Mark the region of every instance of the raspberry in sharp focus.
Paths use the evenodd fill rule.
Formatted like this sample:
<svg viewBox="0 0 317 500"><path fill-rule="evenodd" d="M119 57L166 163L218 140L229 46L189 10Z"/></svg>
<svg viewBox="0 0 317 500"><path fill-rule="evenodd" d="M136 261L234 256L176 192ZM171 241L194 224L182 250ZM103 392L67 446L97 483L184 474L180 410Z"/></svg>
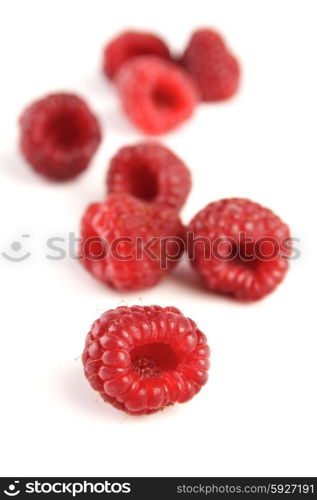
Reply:
<svg viewBox="0 0 317 500"><path fill-rule="evenodd" d="M152 54L165 59L170 59L170 53L166 44L158 37L150 33L131 31L127 31L114 38L105 48L103 56L103 71L109 78L113 78L124 63L134 57L144 55L148 55Z"/></svg>
<svg viewBox="0 0 317 500"><path fill-rule="evenodd" d="M187 318L175 307L151 306L119 307L104 313L92 326L87 338L82 358L86 377L94 390L98 391L103 399L119 409L133 415L139 415L152 413L177 402L182 403L187 401L197 394L208 379L209 359L210 350L205 336L191 319Z"/></svg>
<svg viewBox="0 0 317 500"><path fill-rule="evenodd" d="M87 209L82 219L81 232L81 245L80 256L85 267L99 280L121 291L135 290L152 286L158 282L164 275L174 267L185 249L184 236L184 228L176 212L168 208L140 200L128 194L112 194L104 202L91 204Z"/></svg>
<svg viewBox="0 0 317 500"><path fill-rule="evenodd" d="M197 85L200 91L201 96L203 101L216 101L226 99L232 96L236 91L238 87L240 78L240 68L237 60L229 51L225 45L220 35L214 31L209 29L202 29L195 32L192 36L182 58L182 64L186 71L190 74Z"/></svg>
<svg viewBox="0 0 317 500"><path fill-rule="evenodd" d="M33 103L25 110L20 119L20 144L23 155L35 171L52 180L67 180L76 176L86 169L101 140L100 128L97 120L85 102L75 94L60 93L49 95Z"/></svg>
<svg viewBox="0 0 317 500"><path fill-rule="evenodd" d="M232 198L210 203L193 218L188 227L188 245L189 257L193 266L202 277L206 285L212 290L232 295L243 300L257 300L272 292L283 279L288 268L288 258L291 252L289 227L276 215L272 211L246 199L238 198Z"/></svg>
<svg viewBox="0 0 317 500"><path fill-rule="evenodd" d="M154 203L157 203L178 210L182 207L185 202L191 187L191 176L190 172L184 163L171 151L165 147L157 143L153 143L149 142L121 148L116 155L112 158L107 176L107 185L110 193L129 193L141 199Z"/></svg>
<svg viewBox="0 0 317 500"><path fill-rule="evenodd" d="M197 91L192 82L185 72L175 64L153 56L140 56L126 63L118 73L116 82L123 109L134 124L145 132L151 134L160 134L173 129L191 116L197 103Z"/></svg>

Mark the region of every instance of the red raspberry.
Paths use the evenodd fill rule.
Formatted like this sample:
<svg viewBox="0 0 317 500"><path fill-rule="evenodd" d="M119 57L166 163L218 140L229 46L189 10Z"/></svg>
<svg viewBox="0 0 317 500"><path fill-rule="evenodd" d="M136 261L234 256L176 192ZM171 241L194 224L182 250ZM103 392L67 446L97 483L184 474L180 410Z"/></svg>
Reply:
<svg viewBox="0 0 317 500"><path fill-rule="evenodd" d="M104 202L91 204L87 209L82 220L81 236L81 257L84 265L96 278L122 291L135 290L152 286L158 282L164 275L174 267L184 251L184 228L176 212L170 209L143 201L127 194L115 195L109 196Z"/></svg>
<svg viewBox="0 0 317 500"><path fill-rule="evenodd" d="M182 207L185 202L191 187L191 176L187 167L175 154L165 147L157 143L153 143L149 142L121 148L116 155L112 158L107 176L107 185L110 193L129 193L141 199L151 202L154 202L178 210Z"/></svg>
<svg viewBox="0 0 317 500"><path fill-rule="evenodd" d="M77 96L72 94L61 93L49 95L31 104L23 113L20 120L21 133L20 142L22 153L34 170L46 177L55 180L67 180L73 178L86 169L101 140L101 134L98 122L85 102Z"/></svg>
<svg viewBox="0 0 317 500"><path fill-rule="evenodd" d="M140 56L125 64L117 75L116 81L123 108L133 123L147 133L152 134L158 134L169 131L191 116L197 103L197 95L196 90L185 72L175 64L153 56Z"/></svg>
<svg viewBox="0 0 317 500"><path fill-rule="evenodd" d="M238 87L240 76L240 70L239 65L236 59L227 49L221 36L212 30L208 29L202 29L195 32L192 36L183 56L182 62L184 67L193 78L200 90L202 100L207 101L214 101L226 99L232 96L236 91Z"/></svg>
<svg viewBox="0 0 317 500"><path fill-rule="evenodd" d="M194 217L189 225L188 241L189 255L193 265L201 275L206 285L213 290L229 294L243 300L254 300L259 299L273 291L283 279L288 267L288 258L291 250L289 228L272 211L246 199L234 198L222 200L209 204Z"/></svg>
<svg viewBox="0 0 317 500"><path fill-rule="evenodd" d="M147 55L154 55L166 59L170 58L169 50L166 44L158 37L150 33L131 31L127 31L114 38L105 48L103 58L103 71L111 80L125 62L136 56Z"/></svg>
<svg viewBox="0 0 317 500"><path fill-rule="evenodd" d="M187 401L197 394L208 379L209 357L210 352L205 336L191 319L187 318L175 307L152 306L144 306L120 307L106 312L94 322L87 338L82 358L86 377L94 390L98 391L103 399L118 409L134 415L139 415L153 413L177 402L182 403Z"/></svg>

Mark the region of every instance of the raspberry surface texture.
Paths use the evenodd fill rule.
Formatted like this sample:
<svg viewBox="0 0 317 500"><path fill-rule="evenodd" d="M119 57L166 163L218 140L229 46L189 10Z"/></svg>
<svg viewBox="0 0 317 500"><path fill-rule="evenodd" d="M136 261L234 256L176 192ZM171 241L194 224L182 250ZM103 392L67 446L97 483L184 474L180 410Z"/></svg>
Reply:
<svg viewBox="0 0 317 500"><path fill-rule="evenodd" d="M82 262L95 278L119 290L125 291L141 289L155 285L168 272L175 266L185 249L184 236L185 230L177 214L174 210L146 202L127 194L118 195L112 194L104 202L91 204L87 209L82 219L81 232L81 247L80 254Z"/></svg>
<svg viewBox="0 0 317 500"><path fill-rule="evenodd" d="M134 124L148 134L159 134L169 131L182 123L192 115L197 103L197 91L187 74L177 65L154 56L141 56L126 63L118 73L116 78L116 82L123 109Z"/></svg>
<svg viewBox="0 0 317 500"><path fill-rule="evenodd" d="M175 307L161 307L153 304L152 306L123 306L106 312L94 322L88 334L82 358L85 375L93 389L99 392L103 399L118 409L133 415L139 415L153 413L175 403L185 403L197 394L208 379L209 359L210 352L206 337L191 319L187 318Z"/></svg>
<svg viewBox="0 0 317 500"><path fill-rule="evenodd" d="M157 36L150 33L133 31L128 31L122 33L112 40L105 48L103 56L103 72L111 79L112 79L125 62L135 57L145 55L154 55L166 59L170 59L170 53L166 43Z"/></svg>
<svg viewBox="0 0 317 500"><path fill-rule="evenodd" d="M291 245L289 227L281 219L270 210L249 200L241 198L232 198L210 203L193 218L188 227L188 250L191 263L201 276L207 287L213 290L234 296L242 300L257 300L272 292L283 279L288 268L288 258L291 253Z"/></svg>
<svg viewBox="0 0 317 500"><path fill-rule="evenodd" d="M156 203L178 210L183 206L190 191L191 187L191 176L190 172L184 163L171 151L165 147L157 143L151 142L147 142L121 148L116 155L112 158L107 175L107 184L109 193L129 193L138 198L145 200L149 202Z"/></svg>
<svg viewBox="0 0 317 500"><path fill-rule="evenodd" d="M202 29L195 32L192 36L182 58L182 64L186 71L190 74L200 90L202 100L207 101L215 101L227 99L232 96L237 91L240 78L240 69L238 61L230 52L227 48L221 36L213 30L207 29Z"/></svg>
<svg viewBox="0 0 317 500"><path fill-rule="evenodd" d="M50 179L59 181L71 179L79 174L87 168L92 157L100 144L101 138L100 128L96 118L83 99L73 94L61 93L49 95L33 103L25 110L20 119L20 145L22 153L27 161L35 171Z"/></svg>

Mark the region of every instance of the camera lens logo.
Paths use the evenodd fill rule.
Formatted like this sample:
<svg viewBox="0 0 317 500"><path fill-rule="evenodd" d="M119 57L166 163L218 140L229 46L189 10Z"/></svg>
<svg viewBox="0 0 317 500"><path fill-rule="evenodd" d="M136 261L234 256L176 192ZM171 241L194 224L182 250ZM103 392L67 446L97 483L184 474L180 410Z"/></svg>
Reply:
<svg viewBox="0 0 317 500"><path fill-rule="evenodd" d="M20 492L16 485L19 484L19 481L14 481L14 483L12 483L8 486L7 490L4 490L4 493L8 496L15 496L19 494ZM8 490L10 491L7 491Z"/></svg>
<svg viewBox="0 0 317 500"><path fill-rule="evenodd" d="M3 257L12 262L21 262L27 259L31 255L30 252L23 252L23 247L21 242L19 241L14 241L11 245L10 251L11 250L10 254L3 252L2 253ZM24 238L29 238L30 236L31 235L25 234L21 237Z"/></svg>

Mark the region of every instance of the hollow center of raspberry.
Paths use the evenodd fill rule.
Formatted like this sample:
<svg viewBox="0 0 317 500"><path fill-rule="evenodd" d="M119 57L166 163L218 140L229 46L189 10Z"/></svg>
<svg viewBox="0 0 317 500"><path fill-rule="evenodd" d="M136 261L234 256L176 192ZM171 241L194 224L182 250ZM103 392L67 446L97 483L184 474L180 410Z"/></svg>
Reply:
<svg viewBox="0 0 317 500"><path fill-rule="evenodd" d="M242 242L233 249L234 253L234 263L243 267L251 270L255 270L259 265L261 261L258 254L256 246L254 243Z"/></svg>
<svg viewBox="0 0 317 500"><path fill-rule="evenodd" d="M156 343L153 343L135 347L132 351L131 354L132 369L142 378L156 377L161 375L163 372L176 369L178 360L176 355L170 346L166 344Z"/></svg>
<svg viewBox="0 0 317 500"><path fill-rule="evenodd" d="M163 110L167 110L176 108L178 105L178 100L177 95L173 92L171 88L168 88L163 85L160 85L154 89L152 96L154 102L157 107Z"/></svg>
<svg viewBox="0 0 317 500"><path fill-rule="evenodd" d="M51 117L46 127L46 134L51 143L62 149L69 149L77 145L82 145L85 141L85 136L84 131L86 125L81 123L81 117L68 112L60 112Z"/></svg>
<svg viewBox="0 0 317 500"><path fill-rule="evenodd" d="M134 168L130 169L129 181L129 186L131 194L141 199L148 201L153 201L158 193L158 185L156 176L151 171L146 165L135 165Z"/></svg>

